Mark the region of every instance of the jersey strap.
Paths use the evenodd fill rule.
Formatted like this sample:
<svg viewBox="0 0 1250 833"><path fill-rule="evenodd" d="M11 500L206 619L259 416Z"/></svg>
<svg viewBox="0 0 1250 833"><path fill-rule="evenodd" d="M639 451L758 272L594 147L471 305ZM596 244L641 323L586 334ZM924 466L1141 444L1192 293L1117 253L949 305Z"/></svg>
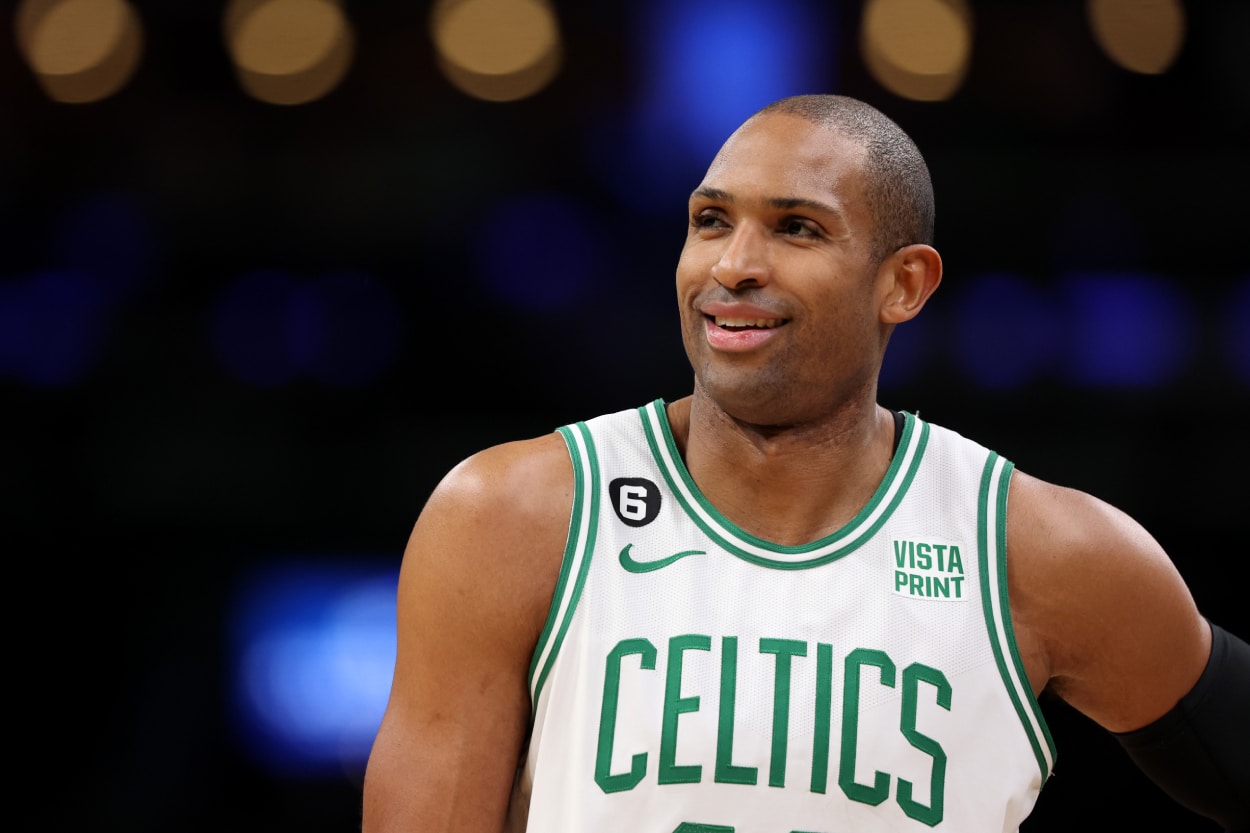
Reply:
<svg viewBox="0 0 1250 833"><path fill-rule="evenodd" d="M985 589L982 601L991 646L1002 678L1033 749L1044 782L1053 770L1056 748L1031 687L1016 645L1009 609L1007 576L1006 537L1006 504L1013 464L991 451L982 474L978 521L978 545L981 551L980 565L982 585Z"/></svg>

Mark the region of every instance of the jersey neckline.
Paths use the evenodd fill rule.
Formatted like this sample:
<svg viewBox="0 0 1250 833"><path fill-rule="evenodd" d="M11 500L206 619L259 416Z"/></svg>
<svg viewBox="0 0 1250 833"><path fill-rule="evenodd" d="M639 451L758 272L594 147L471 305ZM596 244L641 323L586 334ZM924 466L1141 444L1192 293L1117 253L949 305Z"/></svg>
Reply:
<svg viewBox="0 0 1250 833"><path fill-rule="evenodd" d="M929 425L911 413L903 412L904 422L897 452L872 497L859 512L841 528L815 541L800 545L782 545L758 537L740 528L713 506L695 483L680 454L669 423L664 399L656 399L637 409L650 448L670 489L690 519L728 552L748 562L781 569L800 569L818 566L838 559L853 551L880 528L898 505L915 475L929 437Z"/></svg>

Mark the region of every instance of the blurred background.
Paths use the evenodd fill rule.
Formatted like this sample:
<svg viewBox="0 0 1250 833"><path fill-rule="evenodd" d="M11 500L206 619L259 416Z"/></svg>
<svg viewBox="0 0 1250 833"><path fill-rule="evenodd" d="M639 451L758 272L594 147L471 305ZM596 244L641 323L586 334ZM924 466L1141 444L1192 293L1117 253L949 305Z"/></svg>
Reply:
<svg viewBox="0 0 1250 833"><path fill-rule="evenodd" d="M876 104L912 134L931 164L947 279L923 315L895 334L880 399L983 441L1031 473L1096 493L1139 518L1171 553L1210 618L1250 635L1240 582L1250 448L1240 417L1250 403L1250 275L1244 246L1250 173L1250 3L1110 0L992 3L967 0L656 0L630 3L467 0L439 2L20 0L0 12L0 389L5 430L0 479L8 585L16 830L358 830L361 774L390 683L396 574L406 537L429 491L453 463L484 446L690 389L671 283L686 224L685 200L725 135L759 106L793 92L843 92ZM1131 828L1216 831L1171 803L1130 766L1113 739L1061 704L1046 700L1059 763L1025 831Z"/></svg>

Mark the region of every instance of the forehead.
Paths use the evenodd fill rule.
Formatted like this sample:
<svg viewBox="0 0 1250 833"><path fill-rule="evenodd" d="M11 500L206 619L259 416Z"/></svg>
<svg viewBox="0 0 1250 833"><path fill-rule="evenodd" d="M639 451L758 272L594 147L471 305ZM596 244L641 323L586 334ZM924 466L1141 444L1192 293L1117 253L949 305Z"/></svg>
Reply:
<svg viewBox="0 0 1250 833"><path fill-rule="evenodd" d="M762 199L791 198L812 199L844 206L850 201L859 202L863 175L862 169L866 151L861 145L835 129L812 123L803 117L787 114L768 114L750 119L727 140L709 167L701 186L719 189L742 199Z"/></svg>

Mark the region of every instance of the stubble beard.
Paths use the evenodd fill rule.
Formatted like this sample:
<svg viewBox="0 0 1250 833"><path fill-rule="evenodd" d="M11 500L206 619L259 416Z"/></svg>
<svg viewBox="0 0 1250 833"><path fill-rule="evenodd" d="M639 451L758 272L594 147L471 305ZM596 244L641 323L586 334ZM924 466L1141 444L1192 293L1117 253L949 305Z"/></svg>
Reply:
<svg viewBox="0 0 1250 833"><path fill-rule="evenodd" d="M784 347L764 361L752 358L720 355L700 341L702 332L694 334L694 345L687 344L687 353L694 371L696 396L704 398L731 419L764 435L797 429L806 434L808 428L819 433L844 429L876 405L877 378L867 366L840 377L824 371L845 361L835 351L823 356L804 359L795 355L794 347ZM794 372L796 368L815 368L815 373Z"/></svg>

